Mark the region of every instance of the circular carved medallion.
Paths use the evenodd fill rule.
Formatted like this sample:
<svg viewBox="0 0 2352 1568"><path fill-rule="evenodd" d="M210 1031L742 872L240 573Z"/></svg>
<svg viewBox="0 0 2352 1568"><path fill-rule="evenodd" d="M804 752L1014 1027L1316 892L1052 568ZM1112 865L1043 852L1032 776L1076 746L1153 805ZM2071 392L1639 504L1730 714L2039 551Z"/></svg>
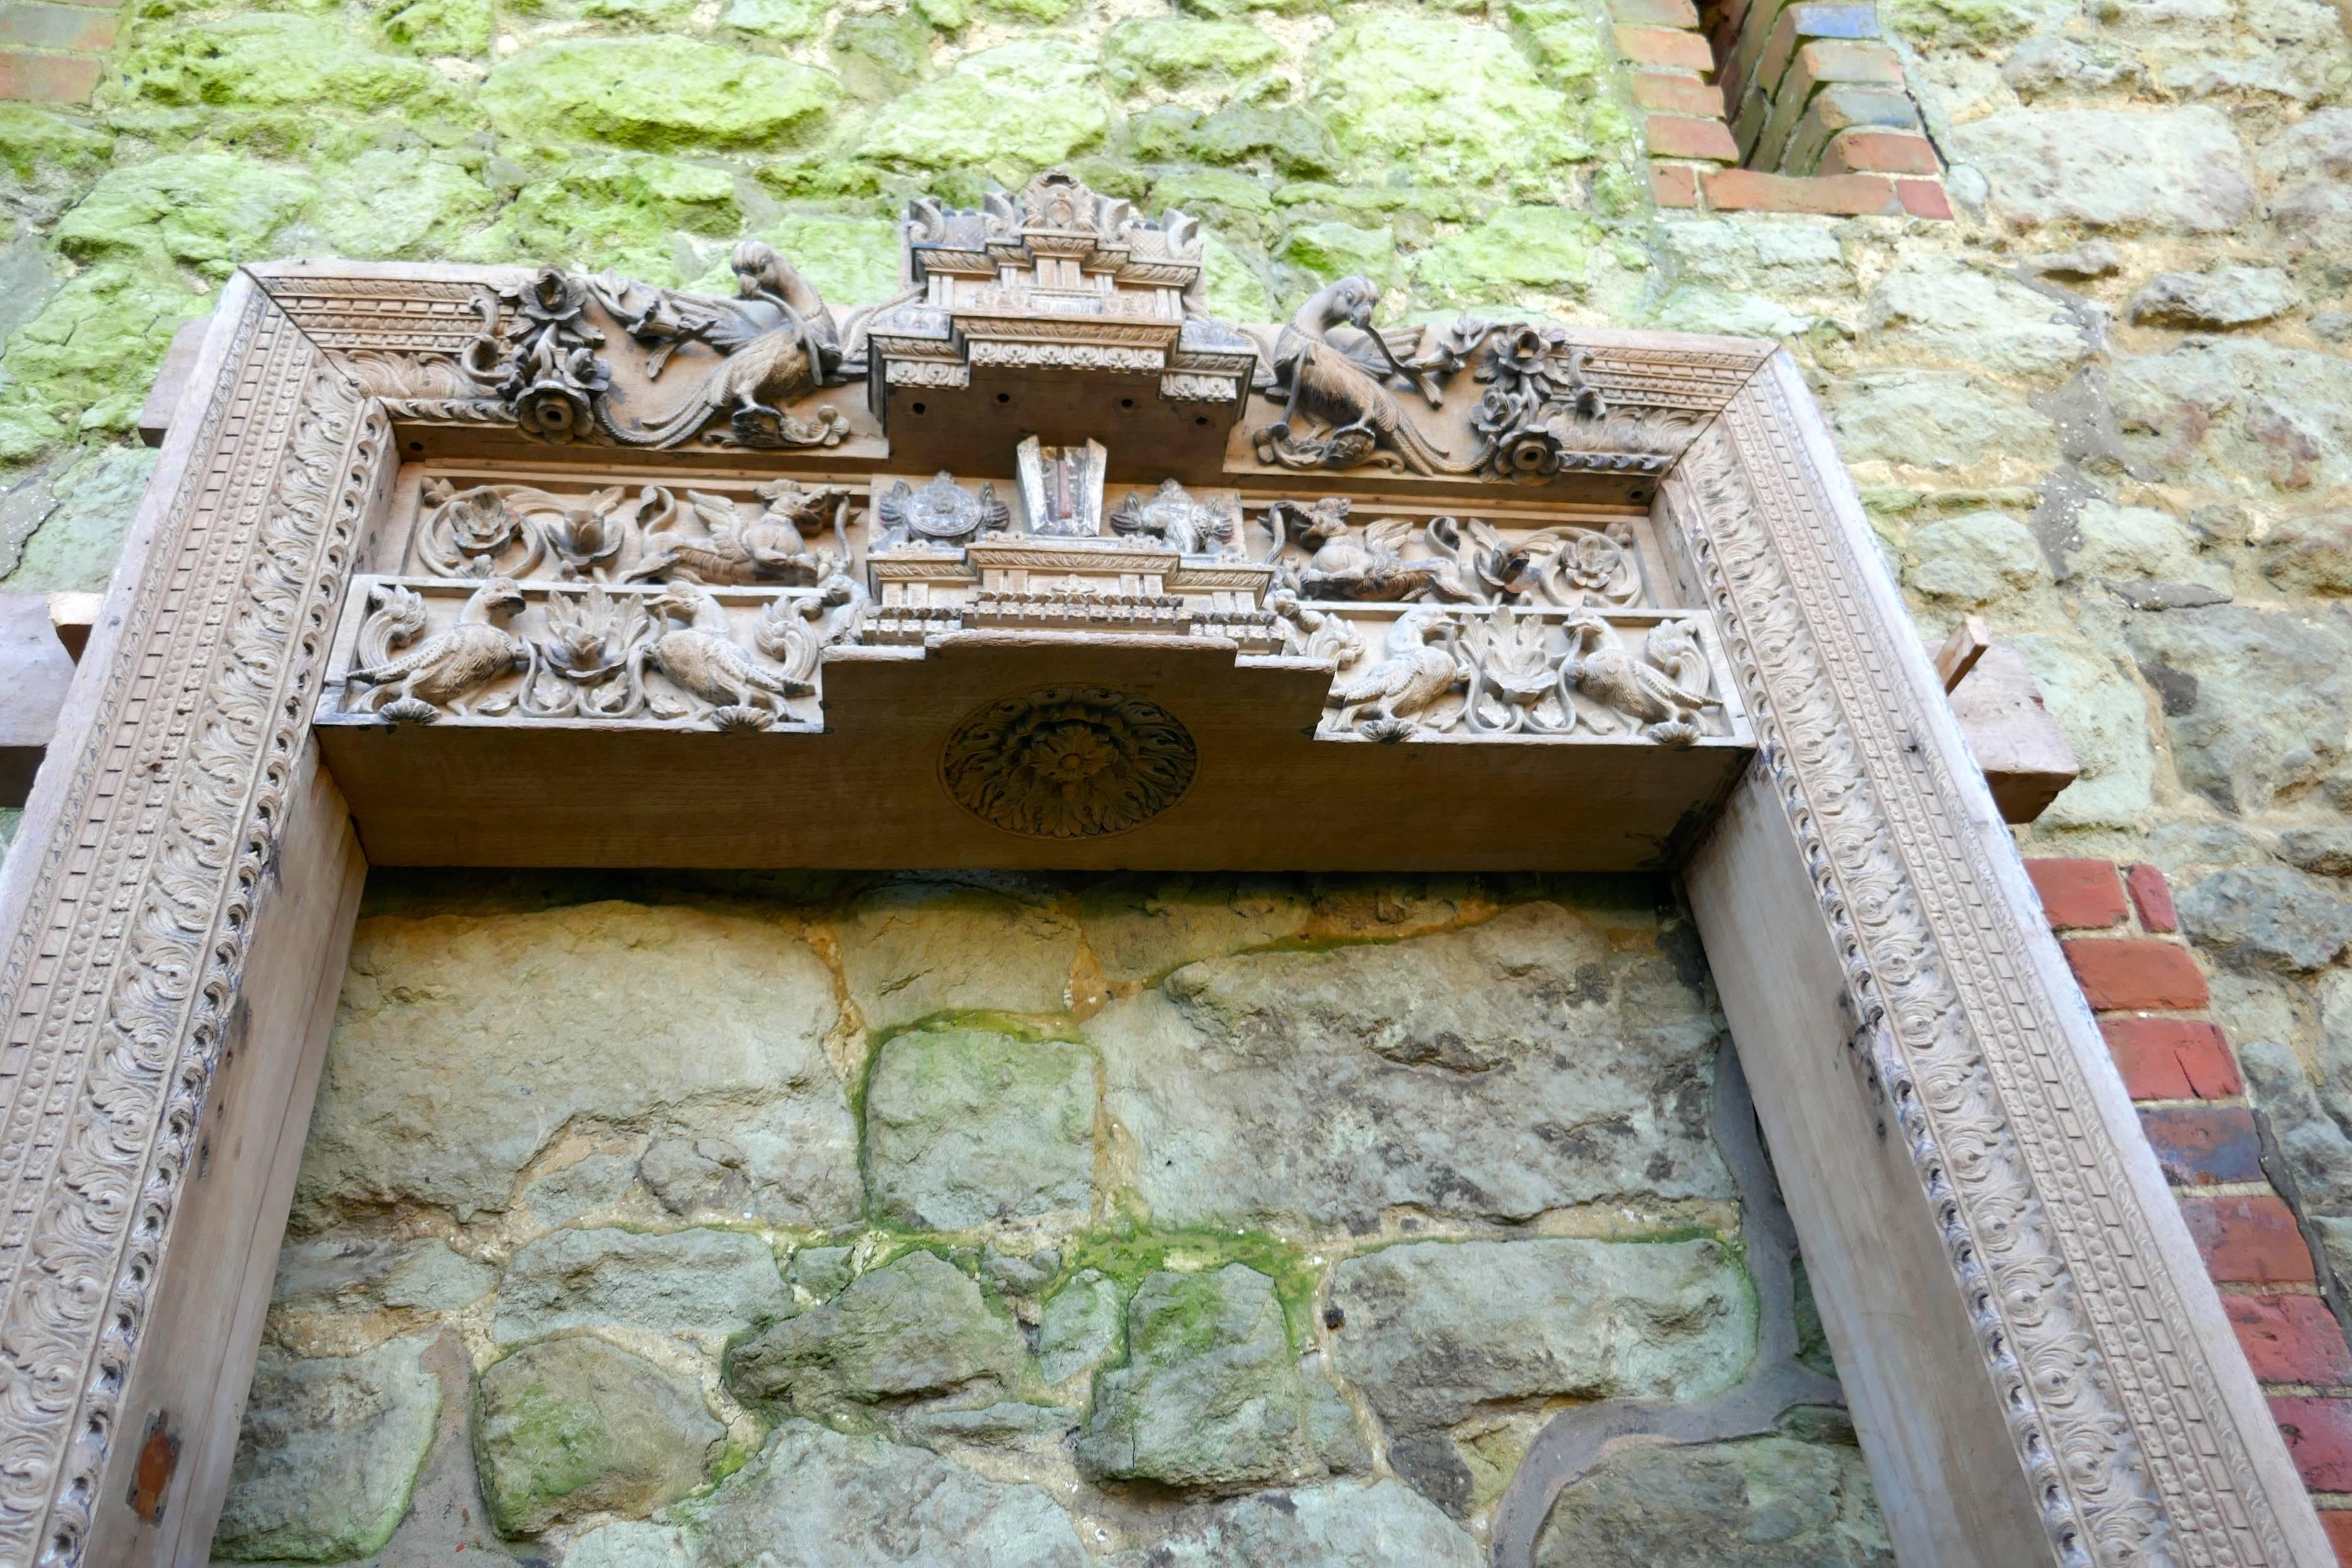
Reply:
<svg viewBox="0 0 2352 1568"><path fill-rule="evenodd" d="M1194 777L1198 754L1192 736L1168 710L1145 698L1104 687L1050 687L992 702L968 715L951 732L941 756L940 775L950 795L969 813L1004 831L1036 838L1074 839L1116 834L1163 813L1185 794Z"/></svg>

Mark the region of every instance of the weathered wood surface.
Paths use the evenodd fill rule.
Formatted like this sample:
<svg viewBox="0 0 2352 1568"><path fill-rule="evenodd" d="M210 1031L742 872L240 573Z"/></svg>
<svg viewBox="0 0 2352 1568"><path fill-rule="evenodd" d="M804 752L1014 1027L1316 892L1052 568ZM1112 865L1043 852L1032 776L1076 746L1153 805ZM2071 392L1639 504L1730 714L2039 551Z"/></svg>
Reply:
<svg viewBox="0 0 2352 1568"><path fill-rule="evenodd" d="M73 674L73 664L52 628L48 604L42 594L0 594L0 806L19 806L26 800L55 731Z"/></svg>

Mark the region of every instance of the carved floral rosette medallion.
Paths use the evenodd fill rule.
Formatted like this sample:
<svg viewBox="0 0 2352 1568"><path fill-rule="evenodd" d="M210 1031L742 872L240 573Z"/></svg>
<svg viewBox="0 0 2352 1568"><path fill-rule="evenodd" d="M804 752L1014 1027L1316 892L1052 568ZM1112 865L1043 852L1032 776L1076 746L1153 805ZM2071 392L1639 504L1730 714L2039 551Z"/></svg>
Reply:
<svg viewBox="0 0 2352 1568"><path fill-rule="evenodd" d="M1049 687L992 701L967 716L950 734L940 758L940 778L951 799L971 815L1005 831L1035 838L1073 839L1106 836L1129 831L1162 814L1183 797L1196 775L1197 750L1192 735L1171 713L1149 699L1105 687Z"/></svg>

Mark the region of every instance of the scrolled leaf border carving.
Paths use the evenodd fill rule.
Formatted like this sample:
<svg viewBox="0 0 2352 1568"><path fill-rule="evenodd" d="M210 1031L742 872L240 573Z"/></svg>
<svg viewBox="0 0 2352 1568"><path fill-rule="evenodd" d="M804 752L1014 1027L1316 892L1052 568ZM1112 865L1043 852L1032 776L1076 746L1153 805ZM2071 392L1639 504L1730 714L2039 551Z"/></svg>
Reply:
<svg viewBox="0 0 2352 1568"><path fill-rule="evenodd" d="M60 816L1 971L21 1076L0 1129L0 1184L42 1193L37 1208L0 1233L0 1563L79 1563L173 1211L181 1195L205 1095L231 1019L257 899L267 883L362 512L391 444L391 424L275 305L249 288L235 324L224 380L205 407L195 442L104 678L98 727L75 758ZM53 1169L31 1168L52 1147Z"/></svg>
<svg viewBox="0 0 2352 1568"><path fill-rule="evenodd" d="M2283 1563L2295 1561L2201 1344L2181 1329L2183 1304L2137 1202L2102 1202L2130 1186L2107 1140L2070 1132L2091 1096L2044 989L2012 980L2031 967L1994 910L1992 866L1954 811L1960 793L1935 747L1905 743L1926 727L1882 622L1856 601L1862 570L1820 510L1821 479L1788 434L1795 420L1769 367L1691 447L1667 488L1698 527L1697 564L1759 733L1759 759L1799 840L1894 1109L2000 1395L2019 1462L2040 1493L2052 1552L2060 1563Z"/></svg>

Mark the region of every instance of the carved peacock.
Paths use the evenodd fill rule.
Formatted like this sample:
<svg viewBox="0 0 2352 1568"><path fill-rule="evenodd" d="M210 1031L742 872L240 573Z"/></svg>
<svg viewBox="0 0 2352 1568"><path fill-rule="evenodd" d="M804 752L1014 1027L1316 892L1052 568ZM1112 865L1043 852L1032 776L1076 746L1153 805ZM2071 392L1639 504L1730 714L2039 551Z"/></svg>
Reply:
<svg viewBox="0 0 2352 1568"><path fill-rule="evenodd" d="M1434 608L1420 607L1405 612L1391 625L1381 659L1365 671L1336 680L1327 702L1343 709L1343 723L1355 718L1355 710L1369 706L1373 715L1361 725L1363 734L1386 742L1404 738L1415 728L1418 716L1462 683L1462 674L1451 649L1431 643L1449 632L1448 617Z"/></svg>
<svg viewBox="0 0 2352 1568"><path fill-rule="evenodd" d="M358 665L344 675L344 685L373 688L358 704L360 710L409 722L430 723L445 711L464 716L463 698L487 683L524 666L530 657L527 644L498 622L523 609L525 598L514 581L501 578L484 582L467 600L455 626L425 637L423 601L412 591L395 587L362 629Z"/></svg>
<svg viewBox="0 0 2352 1568"><path fill-rule="evenodd" d="M1672 622L1652 633L1653 656L1670 663L1675 674L1627 653L1612 626L1598 616L1586 612L1571 617L1563 626L1571 648L1562 668L1563 679L1600 705L1640 725L1645 737L1663 746L1690 746L1701 737L1700 718L1705 709L1721 707L1721 701L1689 688L1684 681L1704 678L1705 660L1686 628Z"/></svg>
<svg viewBox="0 0 2352 1568"><path fill-rule="evenodd" d="M1423 436L1383 382L1388 376L1413 376L1370 320L1380 292L1370 279L1360 276L1341 278L1307 298L1279 333L1272 358L1276 387L1287 390L1282 422L1259 434L1276 453L1293 445L1292 430L1302 412L1328 423L1331 434L1318 444L1297 444L1297 449L1318 452L1321 466L1352 466L1375 444L1391 449L1415 473L1456 474L1472 472L1475 464L1456 461ZM1361 357L1330 340L1335 329L1352 328L1368 350Z"/></svg>
<svg viewBox="0 0 2352 1568"><path fill-rule="evenodd" d="M647 608L659 621L662 628L642 648L641 656L681 690L715 706L709 717L720 729L764 729L785 714L784 699L814 691L810 682L762 668L751 654L733 642L726 614L713 596L692 584L672 584L648 601Z"/></svg>
<svg viewBox="0 0 2352 1568"><path fill-rule="evenodd" d="M627 444L657 447L674 446L694 436L714 415L731 410L737 423L786 424L783 405L822 385L841 359L832 316L815 289L772 247L753 240L737 246L730 263L738 282L738 297L728 302L663 293L627 327L640 340L701 340L726 356L709 370L684 404L651 424L624 423L598 399L597 416L612 438ZM657 377L667 352L656 357L649 373ZM676 310L679 320L658 319L657 311Z"/></svg>

